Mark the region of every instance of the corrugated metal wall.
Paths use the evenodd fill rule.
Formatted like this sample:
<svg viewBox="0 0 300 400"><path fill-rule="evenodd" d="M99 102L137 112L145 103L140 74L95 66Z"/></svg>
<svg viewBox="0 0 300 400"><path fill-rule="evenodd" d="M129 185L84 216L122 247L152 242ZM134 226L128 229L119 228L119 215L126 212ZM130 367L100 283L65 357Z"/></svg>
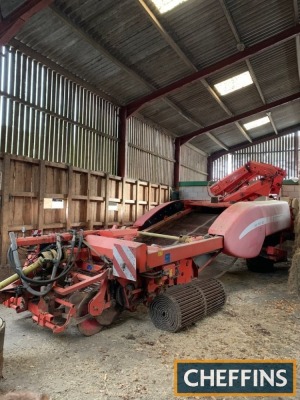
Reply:
<svg viewBox="0 0 300 400"><path fill-rule="evenodd" d="M181 147L181 157L180 180L181 182L188 181L207 181L207 155L196 148L188 144Z"/></svg>
<svg viewBox="0 0 300 400"><path fill-rule="evenodd" d="M237 151L232 154L223 156L213 162L213 180L217 180L223 177L233 170L238 168L251 160L272 164L286 170L287 174L287 179L298 177L299 147L299 139L300 131L270 140L266 142L251 146L247 148Z"/></svg>
<svg viewBox="0 0 300 400"><path fill-rule="evenodd" d="M135 117L131 117L127 122L128 136L128 177L137 179L166 184L170 186L173 186L174 162L174 138L158 128L149 123ZM198 181L207 180L207 158L205 153L188 144L181 147L181 152L180 181Z"/></svg>
<svg viewBox="0 0 300 400"><path fill-rule="evenodd" d="M115 175L117 174L118 155L118 107L51 69L10 47L1 47L0 59L0 152L67 164L80 168L106 172ZM174 138L149 122L133 117L127 121L128 141L127 176L130 178L165 184L172 186L174 169ZM190 145L183 145L181 151L181 164L180 181L206 180L206 155Z"/></svg>
<svg viewBox="0 0 300 400"><path fill-rule="evenodd" d="M216 181L221 179L225 176L230 172L228 160L228 155L224 155L213 162L213 175L211 178L211 180Z"/></svg>
<svg viewBox="0 0 300 400"><path fill-rule="evenodd" d="M174 138L148 123L135 117L131 117L127 122L128 140L127 174L130 179L131 178L166 184L172 186L173 182L174 156Z"/></svg>
<svg viewBox="0 0 300 400"><path fill-rule="evenodd" d="M11 48L1 47L0 59L0 151L55 162L68 163L80 168L102 171L117 174L118 123L118 108L107 101L38 62Z"/></svg>

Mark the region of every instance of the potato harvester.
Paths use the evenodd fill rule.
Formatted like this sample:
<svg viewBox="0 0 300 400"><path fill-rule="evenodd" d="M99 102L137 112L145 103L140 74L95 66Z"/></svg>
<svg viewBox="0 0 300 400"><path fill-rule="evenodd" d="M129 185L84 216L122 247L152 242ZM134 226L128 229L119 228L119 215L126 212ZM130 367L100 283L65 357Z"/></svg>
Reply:
<svg viewBox="0 0 300 400"><path fill-rule="evenodd" d="M250 267L262 260L266 263L272 263L284 259L286 255L280 245L292 227L292 214L288 202L275 200L255 201L260 196L278 195L286 172L271 165L252 161L208 188L212 201L188 200L176 200L157 206L138 219L132 227L89 231L75 231L17 238L14 233L10 233L11 244L7 254L9 262L16 274L0 283L0 300L6 306L15 309L17 313L29 310L35 323L56 333L63 332L70 324L75 325L83 335L90 336L111 324L123 310L135 311L139 304L148 305L151 318L156 327L168 331L175 332L218 310L224 305L226 296L222 283L216 279L201 279L201 272L222 252L230 256L246 258ZM20 249L26 249L25 263L20 261Z"/></svg>

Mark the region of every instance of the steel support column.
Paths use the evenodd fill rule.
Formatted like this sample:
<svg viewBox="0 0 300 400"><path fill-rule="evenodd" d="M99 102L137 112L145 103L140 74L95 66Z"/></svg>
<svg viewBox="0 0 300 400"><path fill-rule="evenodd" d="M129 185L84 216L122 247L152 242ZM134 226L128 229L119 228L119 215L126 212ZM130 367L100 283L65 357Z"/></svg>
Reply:
<svg viewBox="0 0 300 400"><path fill-rule="evenodd" d="M118 175L121 177L126 177L127 169L127 132L126 123L127 119L126 108L122 107L120 110L119 117L119 141L118 162Z"/></svg>
<svg viewBox="0 0 300 400"><path fill-rule="evenodd" d="M207 161L207 171L208 175L207 176L207 180L208 182L212 180L213 176L213 161L210 156L209 158L208 156Z"/></svg>
<svg viewBox="0 0 300 400"><path fill-rule="evenodd" d="M180 169L180 147L181 147L179 138L176 138L175 141L175 155L174 174L174 183L173 185L175 190L179 190Z"/></svg>
<svg viewBox="0 0 300 400"><path fill-rule="evenodd" d="M296 177L299 177L300 170L299 165L299 138L300 126L299 129L295 131L294 144L294 159L296 174L297 174Z"/></svg>

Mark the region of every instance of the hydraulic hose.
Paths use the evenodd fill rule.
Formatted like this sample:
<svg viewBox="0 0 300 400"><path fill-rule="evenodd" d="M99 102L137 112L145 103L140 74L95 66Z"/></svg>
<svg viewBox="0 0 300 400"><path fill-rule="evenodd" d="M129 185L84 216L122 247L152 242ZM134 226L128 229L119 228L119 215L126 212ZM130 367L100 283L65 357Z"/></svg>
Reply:
<svg viewBox="0 0 300 400"><path fill-rule="evenodd" d="M57 252L54 250L43 252L39 258L36 262L40 267L46 259L53 262L53 269L51 275L51 279L37 281L33 279L26 277L21 266L18 254L17 249L16 239L14 233L11 232L10 235L11 245L8 251L8 259L10 264L21 280L24 287L28 292L36 296L44 296L52 289L53 283L59 279L67 274L71 266L64 270L59 276L55 276L60 261L62 256L62 252L60 238L58 235L57 239ZM29 284L29 283L40 286L48 285L46 289L41 291L34 290Z"/></svg>
<svg viewBox="0 0 300 400"><path fill-rule="evenodd" d="M8 259L10 264L16 273L19 279L21 279L23 285L26 290L32 294L38 296L43 296L51 290L54 282L66 276L74 265L74 252L76 241L76 232L72 231L73 234L71 242L71 250L67 262L67 268L64 269L62 273L57 276L56 275L58 267L62 258L61 236L57 235L56 247L57 251L53 249L42 252L39 258L34 264L38 264L36 267L42 266L45 261L51 261L53 265L50 279L42 280L37 280L27 277L22 269L17 249L17 245L15 235L12 231L10 234L11 246L9 247L8 254ZM43 286L47 285L46 289L42 291L35 291L29 284L37 286ZM81 234L79 237L78 251L82 247L83 237Z"/></svg>

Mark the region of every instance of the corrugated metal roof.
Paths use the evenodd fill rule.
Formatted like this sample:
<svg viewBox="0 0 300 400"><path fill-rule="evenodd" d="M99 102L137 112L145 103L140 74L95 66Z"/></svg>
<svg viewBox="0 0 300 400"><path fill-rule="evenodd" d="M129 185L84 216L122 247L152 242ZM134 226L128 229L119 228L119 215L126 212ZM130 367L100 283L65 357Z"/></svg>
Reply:
<svg viewBox="0 0 300 400"><path fill-rule="evenodd" d="M287 42L268 50L261 54L252 58L251 60L251 64L266 99L267 103L299 91L300 85L297 65L296 48L296 40L291 40Z"/></svg>
<svg viewBox="0 0 300 400"><path fill-rule="evenodd" d="M188 133L196 129L195 125L194 125L186 119L184 118L173 109L165 102L162 100L156 102L149 105L141 110L141 114L145 117L157 123L174 134L174 135L179 136L184 133Z"/></svg>
<svg viewBox="0 0 300 400"><path fill-rule="evenodd" d="M243 136L242 136L240 131L239 130L234 124L230 124L221 128L216 129L210 132L214 135L214 136L220 140L226 145L230 147L242 142L246 142L248 140Z"/></svg>
<svg viewBox="0 0 300 400"><path fill-rule="evenodd" d="M198 1L200 0L189 0L165 14L159 15L159 19L167 30L175 37L178 44L187 54L195 65L200 68L210 65L236 52L236 44L233 35L223 14L222 9L218 1L212 0ZM147 0L147 4L151 6L151 0Z"/></svg>
<svg viewBox="0 0 300 400"><path fill-rule="evenodd" d="M105 47L110 53L132 69L149 82L155 86L162 86L172 82L188 74L188 69L177 55L163 39L155 27L153 26L135 1L130 0L116 1L113 7L108 3L106 10L102 7L101 12L95 11L97 8L98 1L94 0L75 10L68 7L59 7L64 13L68 17L75 21L78 26L88 32L91 36ZM90 15L93 9L95 14L91 17L86 18L86 14ZM72 5L70 1L65 3ZM61 2L55 2L58 6ZM168 68L171 63L172 68Z"/></svg>
<svg viewBox="0 0 300 400"><path fill-rule="evenodd" d="M299 122L300 102L298 101L275 109L271 114L278 129L284 129L286 126L286 122L288 119L290 126L297 124Z"/></svg>
<svg viewBox="0 0 300 400"><path fill-rule="evenodd" d="M179 105L200 124L208 125L216 122L226 118L228 116L225 112L216 102L200 82L196 82L169 96L169 97L175 104Z"/></svg>
<svg viewBox="0 0 300 400"><path fill-rule="evenodd" d="M294 0L223 0L233 21L229 21L219 0L188 0L165 14L159 14L151 0L144 0L160 24L162 31L158 30L151 18L136 0L55 0L53 7L45 9L31 18L16 35L16 39L117 100L124 105L189 75L196 70L210 66L235 54L242 54L236 45L239 40L248 47L295 25ZM263 99L254 84L217 99L210 94L205 82L195 81L181 89L168 94L167 101L157 99L138 110L141 114L179 137L196 130L199 124L207 126L261 106L264 102L268 103L300 91L300 86L296 52L296 39L292 39L263 51L250 59ZM298 101L276 109L272 113L275 124L281 129L300 122L300 106ZM244 142L246 138L234 124L216 129L212 133L228 147ZM222 69L205 78L210 86L249 69L244 61L233 65L223 65ZM191 141L199 148L209 153L220 150L220 146L205 134ZM18 0L1 0L1 9L3 14L10 12L24 1ZM268 125L248 132L251 139L273 132ZM298 0L298 16L300 7L300 0ZM258 118L254 115L250 120ZM178 47L186 58L179 52Z"/></svg>
<svg viewBox="0 0 300 400"><path fill-rule="evenodd" d="M247 46L249 46L275 34L294 25L294 18L293 1L277 0L243 0L239 1L235 0L226 0L226 4L231 14L240 36L242 42Z"/></svg>
<svg viewBox="0 0 300 400"><path fill-rule="evenodd" d="M199 148L204 151L208 154L211 154L215 152L220 150L220 147L207 136L206 135L202 135L191 140L189 143L198 148ZM207 150L207 151L205 150L206 148Z"/></svg>
<svg viewBox="0 0 300 400"><path fill-rule="evenodd" d="M5 18L15 10L23 4L24 4L26 0L11 0L9 1L1 1L1 11L3 18Z"/></svg>

